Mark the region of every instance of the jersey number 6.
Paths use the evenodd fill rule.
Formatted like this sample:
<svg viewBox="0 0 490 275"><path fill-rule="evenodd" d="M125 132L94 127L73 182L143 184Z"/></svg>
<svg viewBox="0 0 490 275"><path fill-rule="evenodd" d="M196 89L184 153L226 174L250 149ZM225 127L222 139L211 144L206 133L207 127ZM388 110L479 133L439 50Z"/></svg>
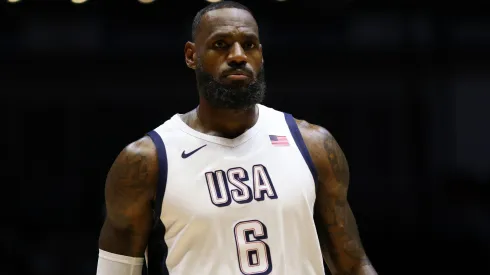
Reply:
<svg viewBox="0 0 490 275"><path fill-rule="evenodd" d="M257 220L251 220L247 221L242 221L236 224L234 228L234 232L240 271L245 275L263 275L270 274L273 268L271 259L269 246L265 242L261 241L268 238L267 229L263 223Z"/></svg>

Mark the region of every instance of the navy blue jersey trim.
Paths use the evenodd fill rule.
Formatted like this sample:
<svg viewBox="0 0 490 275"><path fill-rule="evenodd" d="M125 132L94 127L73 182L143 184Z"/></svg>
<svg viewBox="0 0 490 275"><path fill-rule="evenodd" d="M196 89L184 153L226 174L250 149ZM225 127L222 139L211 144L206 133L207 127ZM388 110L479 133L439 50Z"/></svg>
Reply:
<svg viewBox="0 0 490 275"><path fill-rule="evenodd" d="M163 200L167 183L168 167L167 155L165 145L159 134L154 131L152 131L147 134L152 140L155 145L157 151L158 165L159 169L158 182L155 201L154 202L154 225L148 241L148 263L146 268L143 268L143 275L167 275L170 274L166 265L166 260L168 252L168 248L165 242L164 238L166 230L165 227L160 218L162 209Z"/></svg>
<svg viewBox="0 0 490 275"><path fill-rule="evenodd" d="M169 275L168 269L166 265L166 260L168 253L168 248L164 239L165 234L166 230L161 220L159 220L155 225L150 235L148 243L147 252L148 255L147 258L148 261L146 267L143 268L143 275Z"/></svg>
<svg viewBox="0 0 490 275"><path fill-rule="evenodd" d="M159 172L158 183L155 201L154 212L155 210L155 217L157 220L161 216L162 204L167 182L168 167L167 156L165 145L159 134L154 131L152 131L147 134L152 140L155 145L157 152Z"/></svg>
<svg viewBox="0 0 490 275"><path fill-rule="evenodd" d="M318 179L317 175L318 175L312 159L307 148L302 136L296 122L294 118L291 114L285 113L285 119L286 121L293 138L294 138L296 144L309 168L314 180L315 184L315 189L318 185Z"/></svg>
<svg viewBox="0 0 490 275"><path fill-rule="evenodd" d="M285 117L287 124L294 139L304 159L307 164L314 179L315 184L315 188L318 188L318 175L312 159L310 155L300 131L294 117L290 114L285 113ZM315 225L317 229L318 237L321 244L324 238L324 234L321 232L327 232L323 224L317 216L319 216L315 210L314 215L314 219ZM324 261L325 275L330 275L332 273Z"/></svg>

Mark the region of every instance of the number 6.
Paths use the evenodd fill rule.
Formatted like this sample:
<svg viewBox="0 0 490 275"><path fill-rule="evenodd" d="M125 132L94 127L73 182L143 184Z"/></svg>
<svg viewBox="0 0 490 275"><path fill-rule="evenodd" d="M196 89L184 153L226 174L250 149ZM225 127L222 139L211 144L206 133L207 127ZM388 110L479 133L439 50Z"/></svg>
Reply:
<svg viewBox="0 0 490 275"><path fill-rule="evenodd" d="M252 220L248 221L243 221L236 224L234 228L235 241L236 243L239 266L241 272L246 275L263 275L270 274L273 268L271 259L269 246L265 242L261 241L268 238L267 229L264 224L257 220Z"/></svg>

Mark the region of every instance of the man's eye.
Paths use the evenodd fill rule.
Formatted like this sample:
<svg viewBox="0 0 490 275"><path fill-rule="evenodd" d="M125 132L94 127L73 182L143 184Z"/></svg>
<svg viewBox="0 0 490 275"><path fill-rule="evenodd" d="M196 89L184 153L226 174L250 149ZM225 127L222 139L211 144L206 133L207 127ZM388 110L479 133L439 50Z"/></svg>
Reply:
<svg viewBox="0 0 490 275"><path fill-rule="evenodd" d="M255 44L252 42L246 42L248 43L244 43L243 47L247 50L247 49L251 49L255 48Z"/></svg>
<svg viewBox="0 0 490 275"><path fill-rule="evenodd" d="M228 45L223 41L218 41L214 43L214 47L219 48L224 48Z"/></svg>

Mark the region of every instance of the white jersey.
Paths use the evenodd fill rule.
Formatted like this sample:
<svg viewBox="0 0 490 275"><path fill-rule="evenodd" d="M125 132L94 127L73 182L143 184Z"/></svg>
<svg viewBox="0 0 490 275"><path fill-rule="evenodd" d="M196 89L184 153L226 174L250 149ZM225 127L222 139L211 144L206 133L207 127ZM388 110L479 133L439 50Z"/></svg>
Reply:
<svg viewBox="0 0 490 275"><path fill-rule="evenodd" d="M157 148L160 170L156 212L158 219L148 245L147 260L149 274L192 275L236 275L240 274L311 275L325 274L322 255L313 217L313 211L316 195L316 174L310 157L295 121L290 115L259 105L259 118L255 125L237 138L230 139L203 134L191 128L180 119L181 115L177 114L149 134Z"/></svg>

